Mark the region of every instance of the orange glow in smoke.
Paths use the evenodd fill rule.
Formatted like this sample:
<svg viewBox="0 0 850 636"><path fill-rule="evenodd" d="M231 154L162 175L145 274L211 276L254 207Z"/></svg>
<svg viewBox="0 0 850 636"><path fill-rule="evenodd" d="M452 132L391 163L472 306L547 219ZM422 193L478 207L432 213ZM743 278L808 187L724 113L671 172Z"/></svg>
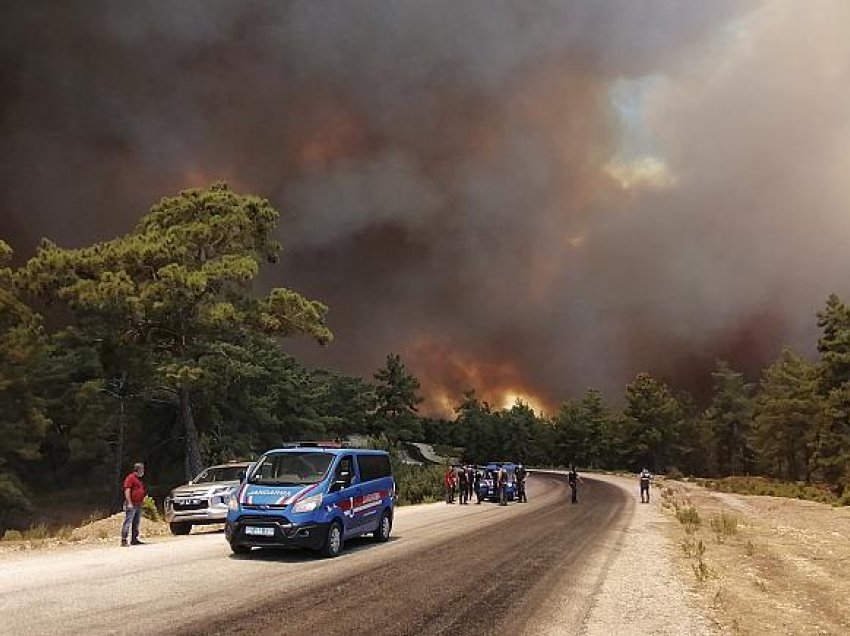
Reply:
<svg viewBox="0 0 850 636"><path fill-rule="evenodd" d="M452 348L445 344L437 342L424 336L412 349L410 366L422 380L422 392L425 400L420 409L423 415L452 419L456 416L455 409L461 403L465 390L474 389L478 400L496 410L512 408L519 400L540 415L548 411L548 405L545 399L526 388L520 372L513 363L505 361L475 359L470 353Z"/></svg>

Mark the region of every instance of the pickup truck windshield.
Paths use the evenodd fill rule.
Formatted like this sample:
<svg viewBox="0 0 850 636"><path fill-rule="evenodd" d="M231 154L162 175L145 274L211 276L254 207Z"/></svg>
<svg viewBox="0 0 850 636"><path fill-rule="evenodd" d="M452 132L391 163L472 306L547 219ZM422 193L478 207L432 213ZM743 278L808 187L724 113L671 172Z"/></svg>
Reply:
<svg viewBox="0 0 850 636"><path fill-rule="evenodd" d="M235 481L239 481L240 477L240 473L246 470L246 466L241 465L236 466L209 468L204 471L192 481L195 484Z"/></svg>
<svg viewBox="0 0 850 636"><path fill-rule="evenodd" d="M250 484L273 485L307 485L321 481L328 469L334 457L331 453L302 452L282 452L268 454L261 458L248 480Z"/></svg>

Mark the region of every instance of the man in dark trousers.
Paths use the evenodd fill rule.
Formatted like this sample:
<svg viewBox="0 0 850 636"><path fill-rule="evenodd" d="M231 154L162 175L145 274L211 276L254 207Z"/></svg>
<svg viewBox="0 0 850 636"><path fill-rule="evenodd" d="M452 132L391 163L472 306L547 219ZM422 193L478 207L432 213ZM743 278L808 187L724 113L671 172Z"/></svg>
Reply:
<svg viewBox="0 0 850 636"><path fill-rule="evenodd" d="M644 467L640 474L640 487L641 503L650 503L650 486L652 479L652 475L648 469Z"/></svg>
<svg viewBox="0 0 850 636"><path fill-rule="evenodd" d="M141 517L142 505L146 495L145 487L141 480L144 475L145 469L143 463L135 463L133 469L123 481L123 507L125 515L121 533L121 546L125 547L129 545L140 545L144 542L139 540L139 526ZM128 545L128 535L131 537Z"/></svg>
<svg viewBox="0 0 850 636"><path fill-rule="evenodd" d="M465 468L466 472L468 493L467 499L470 503L474 494L475 486L475 471L474 466L468 464Z"/></svg>
<svg viewBox="0 0 850 636"><path fill-rule="evenodd" d="M577 491L579 484L583 482L578 475L575 466L572 466L568 474L568 483L570 487L571 491L571 503L574 504L578 503L577 496Z"/></svg>
<svg viewBox="0 0 850 636"><path fill-rule="evenodd" d="M473 488L476 498L476 504L480 504L482 499L480 490L481 486L481 472L477 469L475 469L473 479Z"/></svg>
<svg viewBox="0 0 850 636"><path fill-rule="evenodd" d="M519 503L527 503L526 486L526 482L527 472L523 465L519 464L517 467L515 475L518 499Z"/></svg>
<svg viewBox="0 0 850 636"><path fill-rule="evenodd" d="M505 506L507 505L506 492L508 477L507 471L504 466L500 466L496 474L499 496L500 505Z"/></svg>
<svg viewBox="0 0 850 636"><path fill-rule="evenodd" d="M457 479L459 498L459 502L462 506L468 503L468 497L469 493L468 489L467 476L466 472L463 466L460 466L457 472Z"/></svg>

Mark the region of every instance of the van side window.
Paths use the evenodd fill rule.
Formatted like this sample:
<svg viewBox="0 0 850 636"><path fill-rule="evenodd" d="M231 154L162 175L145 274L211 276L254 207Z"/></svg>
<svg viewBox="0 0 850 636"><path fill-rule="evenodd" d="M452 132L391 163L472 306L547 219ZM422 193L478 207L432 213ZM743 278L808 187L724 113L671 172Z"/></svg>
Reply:
<svg viewBox="0 0 850 636"><path fill-rule="evenodd" d="M372 455L360 454L357 456L361 477L361 481L365 482L391 476L391 471L388 455Z"/></svg>
<svg viewBox="0 0 850 636"><path fill-rule="evenodd" d="M349 455L342 458L337 467L334 481L345 481L350 485L354 480L354 473L352 456Z"/></svg>

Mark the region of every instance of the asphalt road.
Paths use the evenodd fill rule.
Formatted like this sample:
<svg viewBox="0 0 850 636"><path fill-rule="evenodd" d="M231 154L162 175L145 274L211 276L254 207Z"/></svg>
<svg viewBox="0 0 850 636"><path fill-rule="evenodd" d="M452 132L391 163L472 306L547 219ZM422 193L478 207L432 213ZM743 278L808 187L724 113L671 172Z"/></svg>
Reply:
<svg viewBox="0 0 850 636"><path fill-rule="evenodd" d="M0 561L0 634L102 633L171 634L267 633L272 634L405 634L538 633L557 621L563 634L579 632L635 503L633 497L614 485L585 477L578 505L569 504L563 476L540 474L529 479L529 504L449 506L438 504L398 509L391 542L377 545L366 539L350 541L341 557L326 561L306 552L256 551L248 557L232 556L221 532L193 535L134 548L99 548Z"/></svg>

